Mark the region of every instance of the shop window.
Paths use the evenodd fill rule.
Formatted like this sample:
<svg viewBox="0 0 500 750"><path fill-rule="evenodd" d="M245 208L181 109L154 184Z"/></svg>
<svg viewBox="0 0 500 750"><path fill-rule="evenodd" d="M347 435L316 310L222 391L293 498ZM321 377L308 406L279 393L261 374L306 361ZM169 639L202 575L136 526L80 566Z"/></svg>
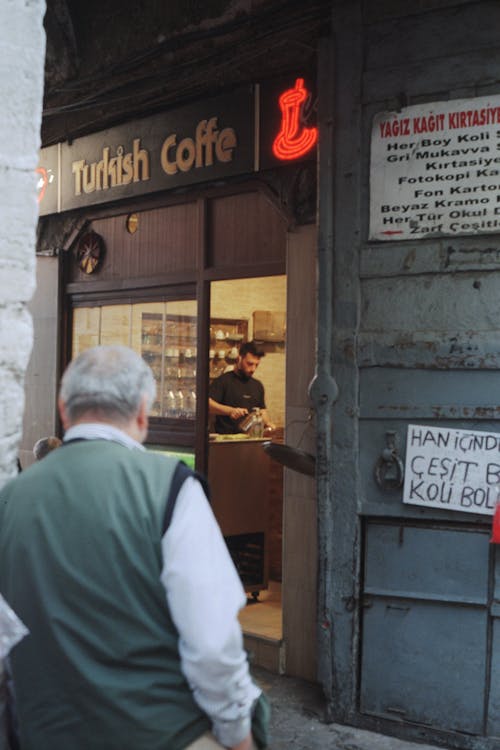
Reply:
<svg viewBox="0 0 500 750"><path fill-rule="evenodd" d="M130 347L140 354L152 370L157 386L157 396L149 416L178 420L194 420L196 411L197 322L197 304L195 300L180 300L145 303L107 305L92 307L79 307L74 310L73 319L72 357L86 349L99 344L111 345L118 344Z"/></svg>

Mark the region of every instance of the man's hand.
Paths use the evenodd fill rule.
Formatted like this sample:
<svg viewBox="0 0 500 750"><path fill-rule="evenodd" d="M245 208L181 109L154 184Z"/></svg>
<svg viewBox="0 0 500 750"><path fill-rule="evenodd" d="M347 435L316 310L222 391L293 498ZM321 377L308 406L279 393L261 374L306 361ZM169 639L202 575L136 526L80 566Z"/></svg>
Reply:
<svg viewBox="0 0 500 750"><path fill-rule="evenodd" d="M248 414L248 409L240 407L231 407L230 412L229 410L229 415L231 419L235 420L235 421Z"/></svg>

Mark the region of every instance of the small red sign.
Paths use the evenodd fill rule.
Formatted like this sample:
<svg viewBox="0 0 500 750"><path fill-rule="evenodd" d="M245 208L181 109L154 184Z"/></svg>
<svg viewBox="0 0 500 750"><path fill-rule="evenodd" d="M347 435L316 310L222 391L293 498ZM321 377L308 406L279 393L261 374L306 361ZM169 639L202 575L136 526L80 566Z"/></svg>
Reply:
<svg viewBox="0 0 500 750"><path fill-rule="evenodd" d="M291 160L299 158L311 150L316 144L318 137L318 127L304 127L301 122L301 117L304 104L310 94L304 86L304 79L297 78L294 87L286 90L279 96L279 104L282 114L281 128L273 143L272 149L275 156L281 160Z"/></svg>
<svg viewBox="0 0 500 750"><path fill-rule="evenodd" d="M35 171L39 176L37 180L37 202L41 203L44 197L45 193L48 183L48 175L47 170L43 167L39 166Z"/></svg>

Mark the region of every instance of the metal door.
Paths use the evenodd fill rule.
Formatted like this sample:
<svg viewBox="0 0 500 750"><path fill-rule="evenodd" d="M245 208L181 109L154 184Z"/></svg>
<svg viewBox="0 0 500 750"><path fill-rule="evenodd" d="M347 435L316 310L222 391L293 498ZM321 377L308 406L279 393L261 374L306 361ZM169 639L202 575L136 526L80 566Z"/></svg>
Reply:
<svg viewBox="0 0 500 750"><path fill-rule="evenodd" d="M363 637L361 710L370 714L469 733L481 733L483 729L488 623L489 546L487 533L470 528L458 529L437 524L430 527L403 522L395 523L369 521L366 525L364 553Z"/></svg>

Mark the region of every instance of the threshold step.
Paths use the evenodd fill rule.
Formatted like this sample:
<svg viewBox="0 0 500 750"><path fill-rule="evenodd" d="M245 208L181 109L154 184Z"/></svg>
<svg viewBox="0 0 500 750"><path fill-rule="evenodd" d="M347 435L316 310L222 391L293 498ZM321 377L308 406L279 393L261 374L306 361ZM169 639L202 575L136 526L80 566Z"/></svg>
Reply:
<svg viewBox="0 0 500 750"><path fill-rule="evenodd" d="M283 640L250 633L244 632L244 646L248 653L250 665L254 665L266 669L270 672L276 674L285 674L285 645Z"/></svg>

